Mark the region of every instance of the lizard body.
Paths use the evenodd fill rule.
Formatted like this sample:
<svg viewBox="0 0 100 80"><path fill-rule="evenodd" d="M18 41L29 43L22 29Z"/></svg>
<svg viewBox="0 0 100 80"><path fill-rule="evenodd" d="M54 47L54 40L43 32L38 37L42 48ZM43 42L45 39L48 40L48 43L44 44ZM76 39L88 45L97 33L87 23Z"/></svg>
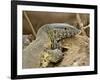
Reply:
<svg viewBox="0 0 100 80"><path fill-rule="evenodd" d="M44 67L48 66L50 62L51 60L51 62L55 62L55 63L61 59L63 58L63 54L60 49L61 49L59 43L59 41L65 38L71 37L77 35L75 34L79 33L79 30L76 28L68 24L64 23L53 23L51 24L47 24L42 26L38 31L36 36L36 40L29 45L28 47L23 50L23 67L25 68L29 68L42 67L40 66ZM41 55L47 55L47 56L43 58ZM47 57L51 57L52 58L47 58ZM42 64L42 65L39 64L43 63ZM46 62L43 61L45 60ZM51 55L52 53L52 57ZM45 54L42 54L43 53ZM42 61L44 62L41 62ZM47 65L44 65L45 64Z"/></svg>

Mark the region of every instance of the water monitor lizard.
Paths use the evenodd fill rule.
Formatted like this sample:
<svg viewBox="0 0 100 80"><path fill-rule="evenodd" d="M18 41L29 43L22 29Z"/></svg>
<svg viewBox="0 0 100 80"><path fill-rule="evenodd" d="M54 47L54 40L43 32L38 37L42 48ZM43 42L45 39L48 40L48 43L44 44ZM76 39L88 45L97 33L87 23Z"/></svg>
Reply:
<svg viewBox="0 0 100 80"><path fill-rule="evenodd" d="M50 62L54 62L55 63L62 59L63 57L63 52L61 51L61 47L59 43L59 41L65 38L71 37L74 36L79 33L79 30L75 27L65 23L53 23L51 24L46 24L41 27L38 31L36 36L36 40L35 40L28 46L23 50L22 59L22 67L25 68L35 68L42 67L46 67L48 66Z"/></svg>

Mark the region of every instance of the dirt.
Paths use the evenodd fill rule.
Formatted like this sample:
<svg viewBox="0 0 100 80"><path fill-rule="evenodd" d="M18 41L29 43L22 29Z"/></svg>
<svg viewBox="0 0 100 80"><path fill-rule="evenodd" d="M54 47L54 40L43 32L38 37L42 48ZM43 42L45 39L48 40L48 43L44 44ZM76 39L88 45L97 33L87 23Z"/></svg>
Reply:
<svg viewBox="0 0 100 80"><path fill-rule="evenodd" d="M89 54L90 56L89 49L89 38L86 36L82 36L78 35L72 38L68 38L63 40L62 42L62 46L63 48L67 48L67 51L64 52L64 57L60 64L57 66L88 66L89 64L89 57L90 59Z"/></svg>

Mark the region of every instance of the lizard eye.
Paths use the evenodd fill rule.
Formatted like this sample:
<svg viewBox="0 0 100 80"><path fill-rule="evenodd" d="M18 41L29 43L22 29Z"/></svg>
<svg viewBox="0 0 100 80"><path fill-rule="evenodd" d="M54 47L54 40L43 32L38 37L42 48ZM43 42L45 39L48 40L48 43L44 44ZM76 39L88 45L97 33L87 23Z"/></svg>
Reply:
<svg viewBox="0 0 100 80"><path fill-rule="evenodd" d="M65 28L64 28L65 30L67 29Z"/></svg>

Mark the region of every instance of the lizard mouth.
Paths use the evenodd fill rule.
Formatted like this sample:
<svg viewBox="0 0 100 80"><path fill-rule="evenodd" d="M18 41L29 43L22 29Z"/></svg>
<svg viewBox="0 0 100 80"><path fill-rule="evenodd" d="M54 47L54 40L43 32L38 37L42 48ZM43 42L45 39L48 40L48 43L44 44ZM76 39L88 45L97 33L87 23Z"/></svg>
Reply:
<svg viewBox="0 0 100 80"><path fill-rule="evenodd" d="M64 52L68 51L68 48L66 48L62 47L62 52Z"/></svg>

